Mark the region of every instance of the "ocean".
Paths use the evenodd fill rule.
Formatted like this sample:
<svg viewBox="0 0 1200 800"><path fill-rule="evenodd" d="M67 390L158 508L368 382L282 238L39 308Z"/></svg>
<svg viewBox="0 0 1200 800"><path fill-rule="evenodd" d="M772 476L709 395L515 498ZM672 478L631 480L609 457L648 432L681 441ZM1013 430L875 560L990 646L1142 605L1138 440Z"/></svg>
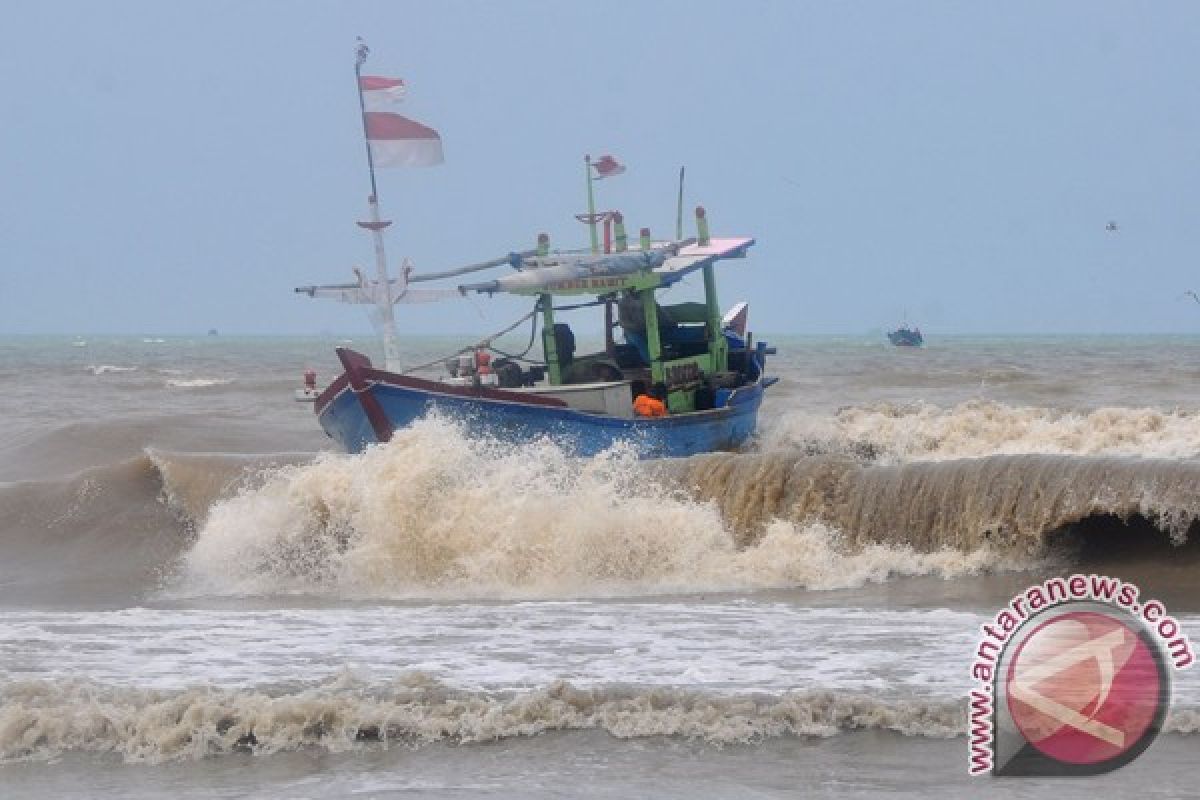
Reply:
<svg viewBox="0 0 1200 800"><path fill-rule="evenodd" d="M543 440L516 444L466 438L456 419L429 418L361 456L338 454L293 391L308 365L326 382L336 375L333 338L156 337L0 337L0 380L6 388L0 448L0 796L5 798L632 797L1009 797L1180 796L1196 793L1193 765L1200 739L1200 670L1177 672L1164 734L1136 763L1089 780L969 778L966 700L979 627L1028 584L1077 571L1120 576L1161 599L1192 637L1200 636L1200 336L930 337L923 350L891 348L881 336L766 337L779 347L756 441L741 452L641 463L624 447L581 461ZM452 351L460 340L409 340L405 356L415 364Z"/></svg>

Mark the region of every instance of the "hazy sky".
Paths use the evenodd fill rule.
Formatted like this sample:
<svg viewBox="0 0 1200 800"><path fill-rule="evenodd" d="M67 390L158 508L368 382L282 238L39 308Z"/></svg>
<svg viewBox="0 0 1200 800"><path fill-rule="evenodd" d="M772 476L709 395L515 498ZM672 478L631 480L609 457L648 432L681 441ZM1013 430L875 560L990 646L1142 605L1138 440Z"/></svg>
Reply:
<svg viewBox="0 0 1200 800"><path fill-rule="evenodd" d="M673 226L675 174L686 163L688 202L706 204L715 232L757 236L750 259L723 268L722 301L750 300L752 328L773 332L861 332L893 325L905 311L928 332L1200 332L1200 306L1179 296L1200 286L1200 46L1200 4L1087 2L400 2L44 2L7 4L0 41L0 332L308 333L367 329L362 309L295 296L293 285L348 280L351 265L371 263L370 238L356 227L368 192L353 76L354 36L363 35L374 50L367 72L404 77L410 86L405 113L442 132L446 165L382 173L384 212L396 221L389 243L393 262L410 255L420 271L442 269L528 247L544 229L558 246L583 244L583 154L611 152L628 165L628 173L599 185L601 206L622 209L630 225L668 234ZM487 332L523 312L525 303L481 300L402 310L402 329Z"/></svg>

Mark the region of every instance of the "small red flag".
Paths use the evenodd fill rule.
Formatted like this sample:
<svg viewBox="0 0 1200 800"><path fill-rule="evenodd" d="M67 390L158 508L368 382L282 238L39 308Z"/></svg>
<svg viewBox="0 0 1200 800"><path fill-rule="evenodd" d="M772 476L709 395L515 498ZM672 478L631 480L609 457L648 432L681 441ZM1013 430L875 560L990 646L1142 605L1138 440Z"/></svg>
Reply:
<svg viewBox="0 0 1200 800"><path fill-rule="evenodd" d="M626 170L625 166L621 164L611 155L606 154L591 163L596 170L597 174L597 179L601 179L621 174Z"/></svg>

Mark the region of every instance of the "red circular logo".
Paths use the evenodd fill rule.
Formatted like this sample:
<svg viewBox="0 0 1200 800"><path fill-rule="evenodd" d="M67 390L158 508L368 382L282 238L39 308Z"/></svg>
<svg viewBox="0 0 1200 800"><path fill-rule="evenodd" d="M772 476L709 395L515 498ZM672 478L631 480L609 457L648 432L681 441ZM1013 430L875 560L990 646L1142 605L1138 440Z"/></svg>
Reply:
<svg viewBox="0 0 1200 800"><path fill-rule="evenodd" d="M1077 611L1061 614L1037 626L1018 646L1008 666L1005 689L1011 718L1028 743L1049 758L1068 764L1093 765L1142 751L1157 733L1158 718L1168 693L1162 666L1135 623L1100 611Z"/></svg>

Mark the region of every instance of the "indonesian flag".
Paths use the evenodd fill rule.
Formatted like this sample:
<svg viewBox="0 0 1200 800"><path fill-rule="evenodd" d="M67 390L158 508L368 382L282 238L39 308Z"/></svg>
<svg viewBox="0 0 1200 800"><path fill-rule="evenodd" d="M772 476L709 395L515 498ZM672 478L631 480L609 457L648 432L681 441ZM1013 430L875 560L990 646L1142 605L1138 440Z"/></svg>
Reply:
<svg viewBox="0 0 1200 800"><path fill-rule="evenodd" d="M378 76L361 76L358 81L366 111L382 111L391 109L402 101L406 94L406 85L402 79L391 78Z"/></svg>
<svg viewBox="0 0 1200 800"><path fill-rule="evenodd" d="M592 167L597 171L597 179L601 179L618 175L625 172L625 166L621 164L611 155L604 155L592 162Z"/></svg>
<svg viewBox="0 0 1200 800"><path fill-rule="evenodd" d="M443 163L442 141L437 131L399 114L375 111L369 111L365 114L367 137L375 167L429 166Z"/></svg>

